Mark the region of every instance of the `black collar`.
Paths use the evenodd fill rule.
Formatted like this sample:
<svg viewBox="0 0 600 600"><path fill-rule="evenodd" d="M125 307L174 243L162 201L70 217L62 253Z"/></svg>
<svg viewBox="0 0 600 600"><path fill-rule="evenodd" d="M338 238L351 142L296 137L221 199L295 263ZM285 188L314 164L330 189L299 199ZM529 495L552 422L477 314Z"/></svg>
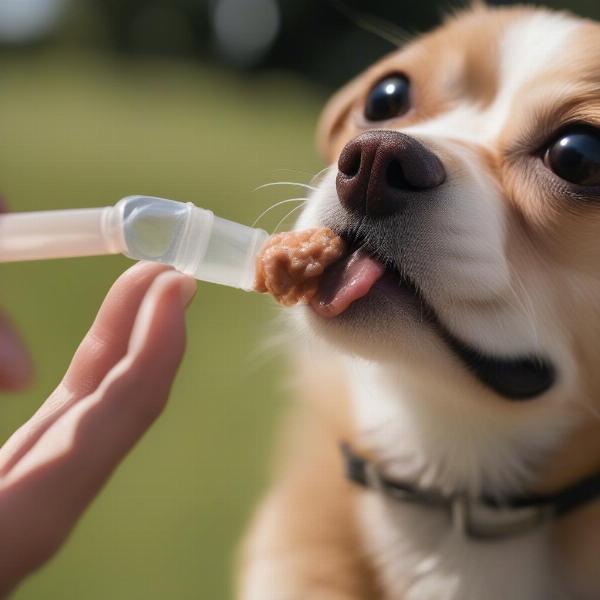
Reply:
<svg viewBox="0 0 600 600"><path fill-rule="evenodd" d="M561 517L588 503L600 498L600 473L585 478L555 494L536 494L508 497L501 500L488 495L472 498L462 494L448 495L436 490L419 488L413 484L405 481L388 479L382 475L376 464L360 456L348 444L342 443L341 448L345 465L346 477L351 481L361 486L377 490L393 500L416 504L426 507L447 510L454 525L470 539L488 540L508 537L524 533L543 524L552 518Z"/></svg>

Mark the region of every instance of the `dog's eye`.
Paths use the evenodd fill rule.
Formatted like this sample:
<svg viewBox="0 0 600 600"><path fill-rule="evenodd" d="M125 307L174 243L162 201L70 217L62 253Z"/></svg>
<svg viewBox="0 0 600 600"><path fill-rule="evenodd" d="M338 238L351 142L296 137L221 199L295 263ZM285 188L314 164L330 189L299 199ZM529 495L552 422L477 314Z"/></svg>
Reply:
<svg viewBox="0 0 600 600"><path fill-rule="evenodd" d="M410 83L407 77L401 74L393 74L386 77L378 82L371 90L367 98L364 113L366 118L370 121L381 121L397 117L407 112L410 107Z"/></svg>
<svg viewBox="0 0 600 600"><path fill-rule="evenodd" d="M545 163L556 175L569 182L584 186L595 186L600 185L600 130L580 127L564 133L547 150L544 159Z"/></svg>

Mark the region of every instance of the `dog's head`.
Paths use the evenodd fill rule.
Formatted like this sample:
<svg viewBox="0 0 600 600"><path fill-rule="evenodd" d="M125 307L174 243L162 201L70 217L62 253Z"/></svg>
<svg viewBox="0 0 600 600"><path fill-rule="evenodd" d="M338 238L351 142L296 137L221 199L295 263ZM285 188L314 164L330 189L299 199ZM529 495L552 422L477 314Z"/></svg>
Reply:
<svg viewBox="0 0 600 600"><path fill-rule="evenodd" d="M329 226L349 242L350 256L330 270L321 285L317 301L304 313L313 328L336 344L366 358L430 369L430 379L470 396L534 400L574 398L583 402L600 402L600 26L565 14L525 8L491 9L479 7L451 19L440 28L388 56L345 87L330 102L323 115L319 136L321 148L331 167L322 178L299 221L298 227Z"/></svg>

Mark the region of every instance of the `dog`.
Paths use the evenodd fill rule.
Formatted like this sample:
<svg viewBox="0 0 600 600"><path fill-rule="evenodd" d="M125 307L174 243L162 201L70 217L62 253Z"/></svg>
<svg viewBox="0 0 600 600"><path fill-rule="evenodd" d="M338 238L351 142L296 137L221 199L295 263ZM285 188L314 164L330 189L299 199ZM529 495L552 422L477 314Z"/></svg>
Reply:
<svg viewBox="0 0 600 600"><path fill-rule="evenodd" d="M598 600L600 588L600 24L565 13L530 7L491 8L477 3L378 62L335 95L323 113L317 138L329 168L321 177L295 228L328 227L347 242L349 252L323 276L316 301L289 310L298 404L285 431L275 482L257 513L243 546L238 598L248 600Z"/></svg>

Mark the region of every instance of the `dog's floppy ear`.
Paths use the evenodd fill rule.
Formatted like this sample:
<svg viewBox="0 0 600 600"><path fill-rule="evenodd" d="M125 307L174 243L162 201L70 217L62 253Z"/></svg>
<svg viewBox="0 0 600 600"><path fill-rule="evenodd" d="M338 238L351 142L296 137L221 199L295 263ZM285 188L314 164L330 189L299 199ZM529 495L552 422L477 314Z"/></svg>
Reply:
<svg viewBox="0 0 600 600"><path fill-rule="evenodd" d="M352 108L353 103L358 93L359 83L358 78L350 82L335 94L327 103L321 115L317 129L317 146L320 153L327 163L331 163L335 158L336 140L338 140L343 130L348 116Z"/></svg>

